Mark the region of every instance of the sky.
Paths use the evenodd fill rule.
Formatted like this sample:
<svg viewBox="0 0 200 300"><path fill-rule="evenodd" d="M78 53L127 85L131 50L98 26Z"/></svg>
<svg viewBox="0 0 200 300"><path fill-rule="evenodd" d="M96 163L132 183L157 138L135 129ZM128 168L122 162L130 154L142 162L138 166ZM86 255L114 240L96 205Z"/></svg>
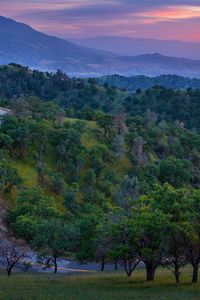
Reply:
<svg viewBox="0 0 200 300"><path fill-rule="evenodd" d="M46 33L64 38L83 38L106 35L152 38L168 40L176 40L197 42L200 43L200 0L107 0L0 0L0 15L12 18L16 20L30 25L38 30Z"/></svg>

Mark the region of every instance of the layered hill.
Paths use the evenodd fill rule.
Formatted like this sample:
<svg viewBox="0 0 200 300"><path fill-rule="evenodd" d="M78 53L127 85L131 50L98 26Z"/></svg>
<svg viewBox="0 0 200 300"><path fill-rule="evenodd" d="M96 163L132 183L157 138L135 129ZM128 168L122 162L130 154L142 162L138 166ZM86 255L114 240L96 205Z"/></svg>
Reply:
<svg viewBox="0 0 200 300"><path fill-rule="evenodd" d="M192 77L200 77L200 61L166 56L158 54L147 54L136 56L123 56L78 45L61 39L56 37L49 36L43 33L37 31L25 24L19 23L7 18L0 17L0 64L15 63L26 65L45 71L54 71L57 69L61 69L71 75L84 76L97 76L110 74L133 75L143 75L154 76L166 74L174 74Z"/></svg>
<svg viewBox="0 0 200 300"><path fill-rule="evenodd" d="M54 74L35 71L23 67L18 65L9 65L0 68L0 106L7 105L10 100L13 104L18 97L23 102L25 98L36 97L42 99L44 102L51 101L61 106L67 113L68 117L76 117L90 120L94 120L95 111L101 110L112 115L120 111L124 111L130 116L145 115L147 111L155 112L158 116L159 120L166 120L172 122L179 120L188 128L195 130L200 131L200 121L199 117L200 111L200 106L199 101L200 93L200 89L176 89L166 88L158 85L152 88L145 90L139 90L131 93L106 84L102 86L98 84L96 79L69 78L64 72L59 71ZM51 114L46 106L45 115Z"/></svg>
<svg viewBox="0 0 200 300"><path fill-rule="evenodd" d="M173 74L192 77L200 77L200 60L193 60L182 58L178 58L174 57L164 56L158 53L153 54L147 54L136 56L124 56L119 58L123 60L127 67L124 74L129 75L140 75L155 76L167 74Z"/></svg>
<svg viewBox="0 0 200 300"><path fill-rule="evenodd" d="M166 56L173 56L181 58L185 57L191 59L200 59L200 44L187 42L175 41L161 40L142 38L134 38L118 36L99 36L101 37L96 37L84 39L74 40L73 41L80 45L87 46L97 49L105 51L109 51L121 55L130 56L134 56L148 53L151 54L158 52Z"/></svg>

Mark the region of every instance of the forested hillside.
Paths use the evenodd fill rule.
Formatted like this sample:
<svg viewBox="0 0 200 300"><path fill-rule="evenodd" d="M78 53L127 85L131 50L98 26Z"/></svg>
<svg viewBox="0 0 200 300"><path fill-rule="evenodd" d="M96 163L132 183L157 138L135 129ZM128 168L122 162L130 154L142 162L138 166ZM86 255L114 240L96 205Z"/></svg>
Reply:
<svg viewBox="0 0 200 300"><path fill-rule="evenodd" d="M68 110L68 115L75 115L84 108L88 107L95 110L98 109L102 109L105 111L113 111L116 105L118 105L121 100L125 98L127 94L116 89L108 87L102 87L98 86L96 80L94 79L85 80L80 78L69 78L66 74L59 70L55 74L49 73L45 73L34 70L34 71L19 65L12 64L10 65L0 67L0 93L1 101L5 102L10 99L29 96L34 96L39 98L44 101L48 101L51 100Z"/></svg>
<svg viewBox="0 0 200 300"><path fill-rule="evenodd" d="M50 256L57 272L57 259L62 256L75 258L80 261L96 261L102 263L102 270L106 262L121 263L129 277L141 260L146 265L147 280L153 280L156 269L161 265L172 269L178 283L180 275L180 268L187 263L191 263L193 267L193 281L197 281L197 272L200 261L199 252L199 237L200 136L197 132L187 129L187 126L199 130L198 99L200 94L199 90L176 91L158 87L153 89L132 94L107 87L99 87L95 80L70 79L60 71L53 75L30 70L14 65L0 68L0 91L1 105L10 108L12 112L1 118L0 133L0 189L7 207L6 222L15 235L24 239L43 257Z"/></svg>
<svg viewBox="0 0 200 300"><path fill-rule="evenodd" d="M199 89L200 87L200 79L196 78L189 78L176 75L163 75L155 77L140 76L128 77L117 75L111 75L109 76L105 76L98 78L98 82L101 84L105 84L106 83L110 86L115 86L121 89L125 89L132 92L137 90L138 89L147 89L151 88L155 86L162 86L166 88L177 89L185 89L190 88Z"/></svg>
<svg viewBox="0 0 200 300"><path fill-rule="evenodd" d="M54 103L62 107L68 117L76 117L89 120L95 120L94 115L97 110L101 110L106 113L113 115L119 112L123 112L130 116L134 116L139 115L144 116L149 110L156 113L159 121L164 120L172 122L180 122L187 128L194 130L199 131L200 127L200 118L199 120L200 108L199 100L200 94L200 90L190 88L183 90L168 88L163 87L159 85L145 90L139 89L132 93L127 92L108 85L107 83L102 86L99 86L96 79L91 79L71 78L59 70L55 74L32 71L27 68L12 64L8 66L2 66L0 69L0 99L2 105L9 105L10 107L17 102L20 97L21 104L28 96L40 98L44 103L51 100Z"/></svg>

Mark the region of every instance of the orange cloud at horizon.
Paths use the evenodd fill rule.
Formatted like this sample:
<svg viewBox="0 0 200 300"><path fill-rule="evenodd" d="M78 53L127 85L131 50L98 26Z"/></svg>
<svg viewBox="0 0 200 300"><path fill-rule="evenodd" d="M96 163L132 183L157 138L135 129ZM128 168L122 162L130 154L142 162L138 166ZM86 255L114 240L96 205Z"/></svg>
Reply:
<svg viewBox="0 0 200 300"><path fill-rule="evenodd" d="M141 13L137 13L133 14L143 18L144 24L153 23L172 20L172 21L196 18L200 17L200 6L192 6L187 5L183 6L170 6L157 9L153 9L145 11Z"/></svg>

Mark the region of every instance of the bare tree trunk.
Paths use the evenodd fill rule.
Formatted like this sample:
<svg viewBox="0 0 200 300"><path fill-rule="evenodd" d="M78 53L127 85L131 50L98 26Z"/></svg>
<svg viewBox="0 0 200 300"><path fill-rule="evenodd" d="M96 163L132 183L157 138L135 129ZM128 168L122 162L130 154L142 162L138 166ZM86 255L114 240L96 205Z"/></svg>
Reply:
<svg viewBox="0 0 200 300"><path fill-rule="evenodd" d="M149 281L154 281L155 273L155 268L152 262L147 262L145 263L146 267L146 280Z"/></svg>
<svg viewBox="0 0 200 300"><path fill-rule="evenodd" d="M175 265L174 273L177 285L178 283L179 285L180 280L180 276L179 267L177 261L175 261L174 267Z"/></svg>
<svg viewBox="0 0 200 300"><path fill-rule="evenodd" d="M54 274L58 273L57 272L58 267L57 264L57 258L55 255L53 260L54 266Z"/></svg>
<svg viewBox="0 0 200 300"><path fill-rule="evenodd" d="M130 262L126 262L125 265L125 270L128 277L131 277L132 273L131 271Z"/></svg>
<svg viewBox="0 0 200 300"><path fill-rule="evenodd" d="M105 257L103 257L102 260L101 267L101 271L104 271L105 267Z"/></svg>
<svg viewBox="0 0 200 300"><path fill-rule="evenodd" d="M125 264L125 270L128 277L131 277L133 272L136 268L139 263L139 261L131 262L133 261L126 261Z"/></svg>
<svg viewBox="0 0 200 300"><path fill-rule="evenodd" d="M198 274L199 266L197 265L193 265L193 270L192 279L192 283L197 283L198 281Z"/></svg>
<svg viewBox="0 0 200 300"><path fill-rule="evenodd" d="M116 260L114 263L114 270L117 271L118 269L118 264Z"/></svg>
<svg viewBox="0 0 200 300"><path fill-rule="evenodd" d="M12 268L11 267L7 269L7 274L9 278L11 275Z"/></svg>
<svg viewBox="0 0 200 300"><path fill-rule="evenodd" d="M10 277L12 269L17 265L20 259L24 257L24 252L20 252L22 251L20 249L16 249L14 245L11 243L7 241L3 241L1 246L0 249L0 256L4 258L4 261L3 266L7 273L8 277Z"/></svg>

